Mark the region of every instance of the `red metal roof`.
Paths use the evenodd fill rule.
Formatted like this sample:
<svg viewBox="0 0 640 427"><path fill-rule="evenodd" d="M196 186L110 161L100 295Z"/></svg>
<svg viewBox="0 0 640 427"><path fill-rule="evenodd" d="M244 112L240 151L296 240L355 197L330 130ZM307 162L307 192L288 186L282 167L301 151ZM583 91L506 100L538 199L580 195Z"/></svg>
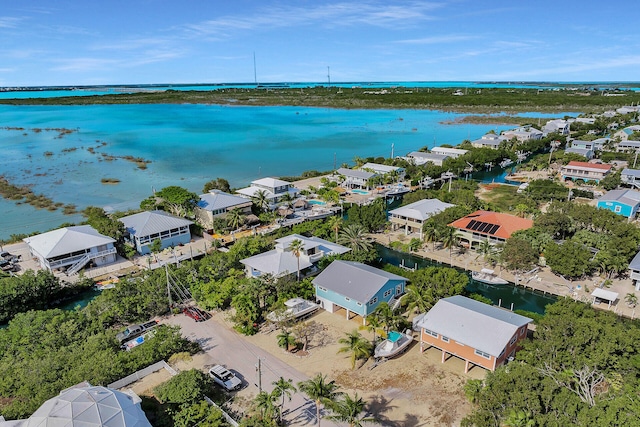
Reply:
<svg viewBox="0 0 640 427"><path fill-rule="evenodd" d="M567 166L573 166L585 168L591 168L603 170L610 170L612 166L608 164L602 164L585 162L575 161L570 161Z"/></svg>

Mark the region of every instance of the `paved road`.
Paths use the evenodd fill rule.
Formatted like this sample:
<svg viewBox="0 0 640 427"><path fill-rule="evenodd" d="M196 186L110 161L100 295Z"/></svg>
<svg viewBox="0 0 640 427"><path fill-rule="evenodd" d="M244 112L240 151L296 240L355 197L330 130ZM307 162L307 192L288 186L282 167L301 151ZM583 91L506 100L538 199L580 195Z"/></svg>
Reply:
<svg viewBox="0 0 640 427"><path fill-rule="evenodd" d="M217 316L205 322L198 323L181 314L167 319L161 322L180 326L184 337L194 341L198 341L206 353L212 358L210 364L221 364L232 370L236 371L249 385L238 394L241 396L252 397L258 394L256 366L260 357L262 371L262 389L270 392L273 388L272 383L280 377L293 380L294 385L301 381L308 380L307 376L258 347L246 341L242 336L232 329L231 325ZM298 392L293 395L291 402L286 402L284 415L289 425L306 426L316 426L314 402L309 400L302 394ZM322 420L322 427L332 427L343 426L327 420Z"/></svg>

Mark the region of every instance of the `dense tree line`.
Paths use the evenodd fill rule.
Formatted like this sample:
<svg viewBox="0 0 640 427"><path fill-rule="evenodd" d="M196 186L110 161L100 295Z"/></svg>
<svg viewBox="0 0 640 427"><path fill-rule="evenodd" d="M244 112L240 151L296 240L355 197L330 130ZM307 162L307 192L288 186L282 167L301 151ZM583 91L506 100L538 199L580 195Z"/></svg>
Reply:
<svg viewBox="0 0 640 427"><path fill-rule="evenodd" d="M470 380L465 387L465 392L474 405L473 413L466 418L462 425L482 427L510 425L561 426L623 426L640 425L640 328L637 322L621 318L610 312L595 310L587 305L565 299L547 307L546 314L538 323L532 340L525 343L523 350L518 353L516 361L489 373L484 381Z"/></svg>

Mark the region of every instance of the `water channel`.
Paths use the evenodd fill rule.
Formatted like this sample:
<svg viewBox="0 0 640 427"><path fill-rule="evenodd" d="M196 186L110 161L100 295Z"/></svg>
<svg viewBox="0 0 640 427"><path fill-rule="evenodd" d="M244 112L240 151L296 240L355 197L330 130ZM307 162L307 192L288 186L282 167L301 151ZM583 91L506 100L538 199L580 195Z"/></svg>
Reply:
<svg viewBox="0 0 640 427"><path fill-rule="evenodd" d="M545 306L556 302L557 297L551 295L547 295L527 289L517 287L513 284L505 285L490 285L475 281L471 279L470 272L468 272L470 280L465 290L471 293L476 293L488 298L496 305L501 305L502 307L511 308L512 303L514 310L523 310L543 314L545 310ZM375 245L382 262L398 266L403 265L410 268L424 268L433 266L440 267L449 265L401 252L390 249L381 245ZM458 271L463 272L464 270L454 266Z"/></svg>

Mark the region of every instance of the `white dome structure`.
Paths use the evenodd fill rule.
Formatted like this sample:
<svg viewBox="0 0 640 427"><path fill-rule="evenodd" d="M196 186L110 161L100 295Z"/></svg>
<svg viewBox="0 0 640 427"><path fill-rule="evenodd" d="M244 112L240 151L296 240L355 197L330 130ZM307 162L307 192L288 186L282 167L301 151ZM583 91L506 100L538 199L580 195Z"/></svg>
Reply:
<svg viewBox="0 0 640 427"><path fill-rule="evenodd" d="M152 427L140 406L140 399L134 392L126 393L100 386L92 386L84 383L62 391L59 396L48 400L26 420L4 421L0 419L0 427L141 427Z"/></svg>

